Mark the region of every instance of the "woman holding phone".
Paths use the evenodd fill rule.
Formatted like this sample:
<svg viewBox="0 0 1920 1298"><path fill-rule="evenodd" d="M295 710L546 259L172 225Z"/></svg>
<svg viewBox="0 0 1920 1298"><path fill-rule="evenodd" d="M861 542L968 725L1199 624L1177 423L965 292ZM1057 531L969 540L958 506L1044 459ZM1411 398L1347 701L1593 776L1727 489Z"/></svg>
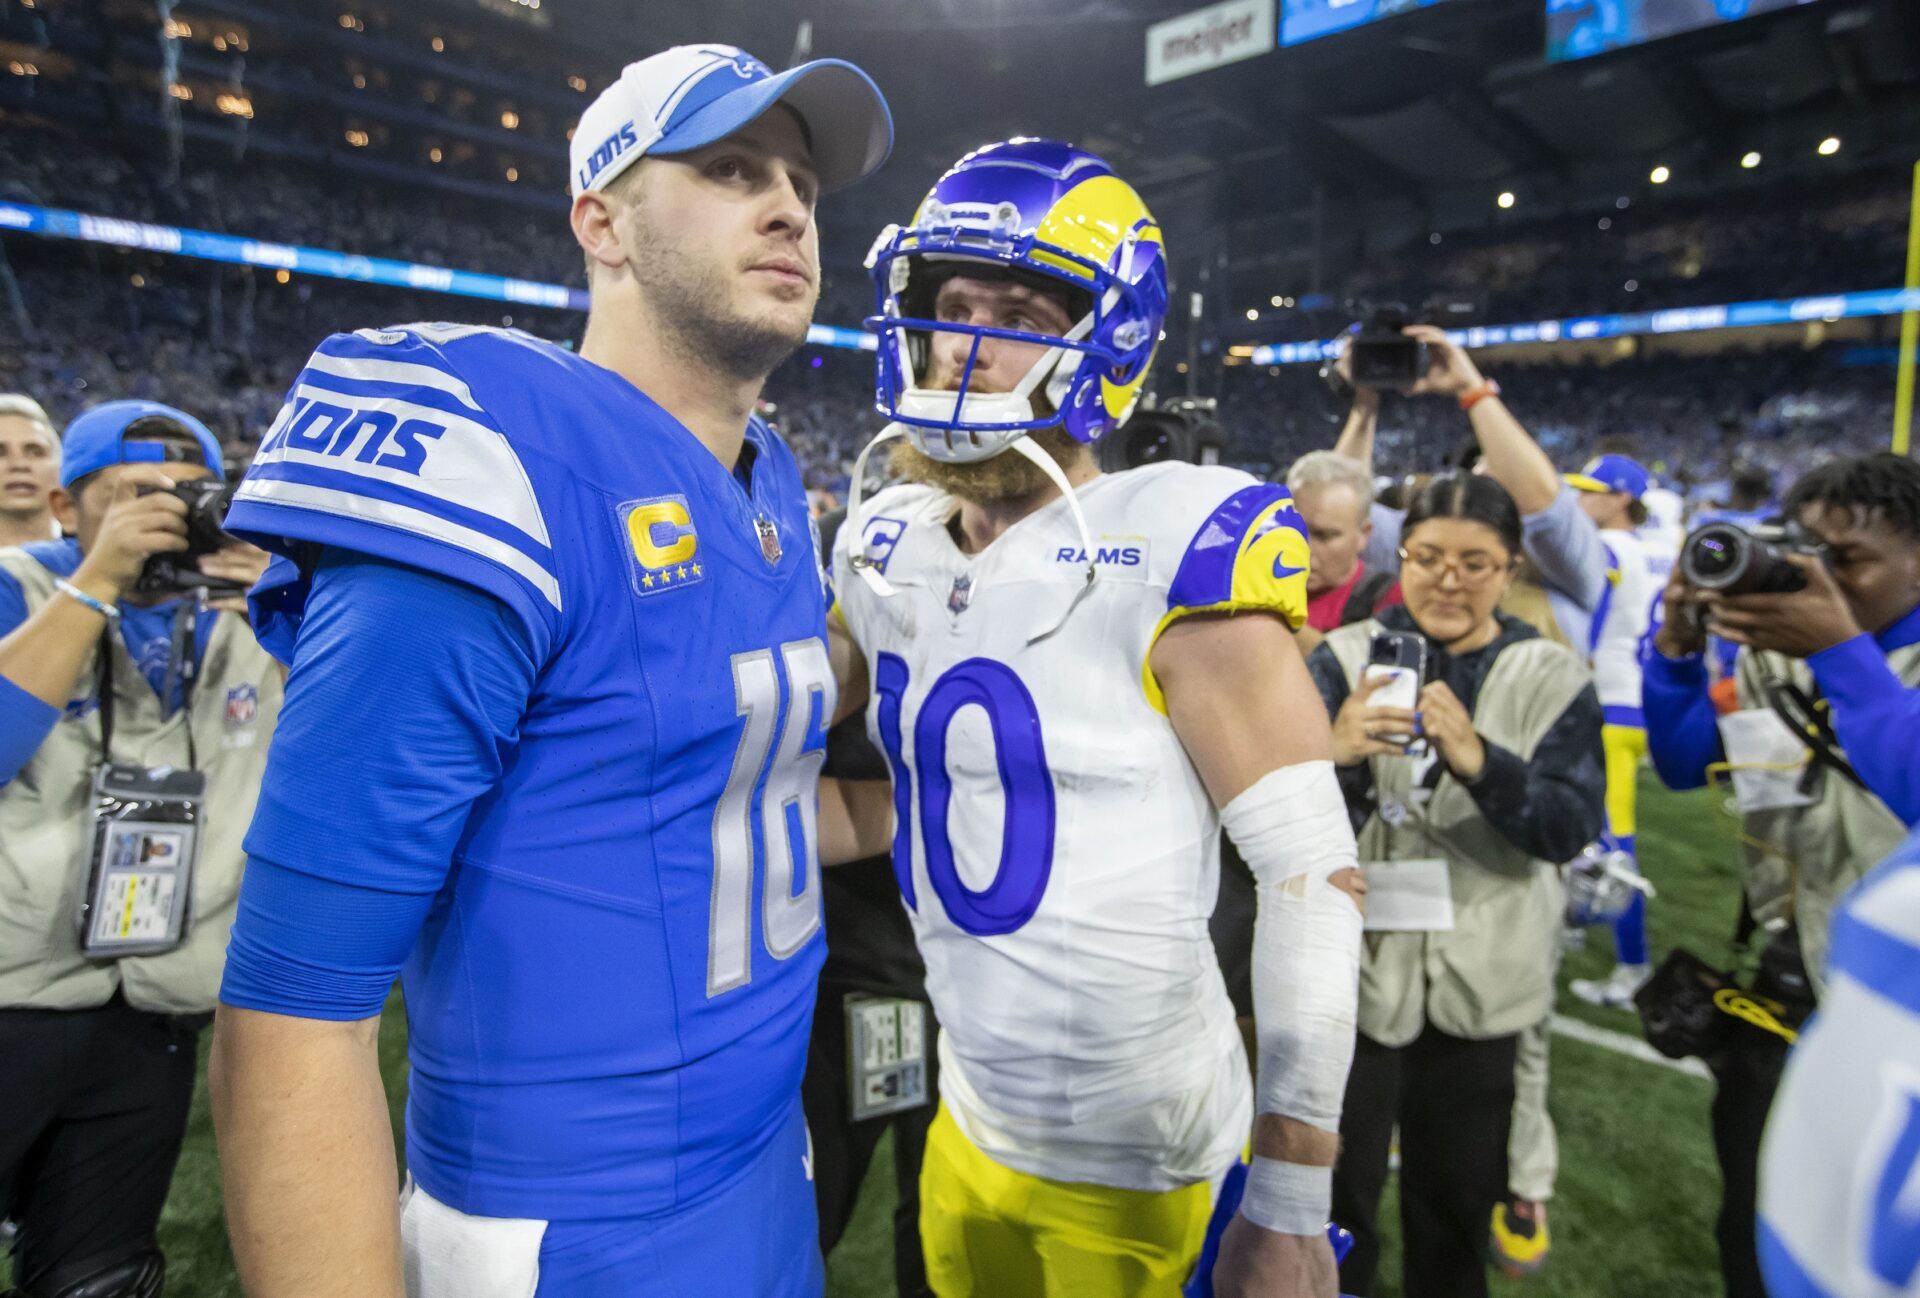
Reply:
<svg viewBox="0 0 1920 1298"><path fill-rule="evenodd" d="M1400 1132L1405 1295L1485 1295L1489 1213L1504 1194L1517 1036L1551 1010L1556 939L1564 903L1558 867L1599 834L1603 816L1602 709L1580 656L1497 609L1521 555L1521 515L1507 491L1488 477L1441 475L1418 492L1408 510L1400 553L1405 605L1330 634L1308 661L1333 720L1333 752L1371 886L1356 1051L1348 1085L1334 1189L1334 1218L1357 1236L1341 1275L1343 1293L1371 1295L1379 1254L1376 1212L1395 1126Z"/></svg>

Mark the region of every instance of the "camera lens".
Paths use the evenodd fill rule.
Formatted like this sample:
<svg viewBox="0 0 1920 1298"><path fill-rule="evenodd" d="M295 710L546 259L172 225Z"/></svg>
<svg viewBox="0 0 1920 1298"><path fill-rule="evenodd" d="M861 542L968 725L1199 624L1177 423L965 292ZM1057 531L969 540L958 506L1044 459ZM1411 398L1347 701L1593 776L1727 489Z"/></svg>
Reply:
<svg viewBox="0 0 1920 1298"><path fill-rule="evenodd" d="M1683 573L1689 582L1704 589L1717 589L1735 580L1748 562L1749 541L1739 529L1719 524L1713 524L1699 530L1687 543L1682 558Z"/></svg>

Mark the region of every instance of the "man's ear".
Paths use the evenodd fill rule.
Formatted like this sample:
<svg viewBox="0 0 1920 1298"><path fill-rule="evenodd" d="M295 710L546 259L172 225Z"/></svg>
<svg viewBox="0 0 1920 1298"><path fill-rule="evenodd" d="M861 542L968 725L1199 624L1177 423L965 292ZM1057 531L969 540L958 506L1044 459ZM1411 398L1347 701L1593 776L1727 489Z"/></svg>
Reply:
<svg viewBox="0 0 1920 1298"><path fill-rule="evenodd" d="M79 528L77 502L73 494L63 487L56 487L50 492L49 501L51 511L57 524L66 535L77 535Z"/></svg>
<svg viewBox="0 0 1920 1298"><path fill-rule="evenodd" d="M611 270L621 268L626 262L626 254L616 219L616 202L602 192L588 191L575 197L570 213L570 222L577 241L583 250L590 264L604 267Z"/></svg>

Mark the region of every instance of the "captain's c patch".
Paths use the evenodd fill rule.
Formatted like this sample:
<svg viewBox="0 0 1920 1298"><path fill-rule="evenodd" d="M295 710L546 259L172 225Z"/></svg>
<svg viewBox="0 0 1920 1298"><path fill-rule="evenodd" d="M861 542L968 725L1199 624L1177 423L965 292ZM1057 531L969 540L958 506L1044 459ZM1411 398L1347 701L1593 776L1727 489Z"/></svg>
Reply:
<svg viewBox="0 0 1920 1298"><path fill-rule="evenodd" d="M629 576L636 595L647 595L704 580L704 566L700 559L697 534L684 496L672 495L624 502L618 508L633 561Z"/></svg>

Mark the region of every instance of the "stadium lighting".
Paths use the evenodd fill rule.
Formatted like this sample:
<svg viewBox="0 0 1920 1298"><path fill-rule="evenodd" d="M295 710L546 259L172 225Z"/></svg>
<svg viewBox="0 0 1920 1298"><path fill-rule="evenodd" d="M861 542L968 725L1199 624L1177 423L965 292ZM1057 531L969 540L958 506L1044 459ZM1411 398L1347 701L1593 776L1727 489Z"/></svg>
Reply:
<svg viewBox="0 0 1920 1298"><path fill-rule="evenodd" d="M509 109L501 111L500 120L501 126L509 130L517 129L520 123L520 118L516 111Z"/></svg>
<svg viewBox="0 0 1920 1298"><path fill-rule="evenodd" d="M434 53L443 53L445 49L445 40L440 36L436 35L431 39L430 46Z"/></svg>
<svg viewBox="0 0 1920 1298"><path fill-rule="evenodd" d="M1443 240L1443 236L1438 232L1434 232L1429 234L1429 243L1433 246L1437 246L1441 244Z"/></svg>
<svg viewBox="0 0 1920 1298"><path fill-rule="evenodd" d="M430 162L437 164L443 161L444 154L442 148L435 146L429 149L428 155Z"/></svg>
<svg viewBox="0 0 1920 1298"><path fill-rule="evenodd" d="M1838 136L1829 136L1822 140L1817 147L1817 151L1820 156L1832 156L1840 151L1842 142Z"/></svg>
<svg viewBox="0 0 1920 1298"><path fill-rule="evenodd" d="M1498 196L1496 200L1498 206L1502 209L1510 209L1515 205L1516 197L1512 191L1503 191Z"/></svg>
<svg viewBox="0 0 1920 1298"><path fill-rule="evenodd" d="M1649 174L1649 179L1652 184L1659 185L1667 183L1671 176L1670 168L1665 165L1656 165Z"/></svg>
<svg viewBox="0 0 1920 1298"><path fill-rule="evenodd" d="M1604 231L1611 229L1613 220L1609 217L1600 217L1597 223L1598 229Z"/></svg>
<svg viewBox="0 0 1920 1298"><path fill-rule="evenodd" d="M1270 298L1270 306L1277 308L1283 306L1284 300L1282 296L1275 295Z"/></svg>
<svg viewBox="0 0 1920 1298"><path fill-rule="evenodd" d="M587 89L587 83L585 78L576 74L568 76L567 81L570 88L578 92L584 93Z"/></svg>
<svg viewBox="0 0 1920 1298"><path fill-rule="evenodd" d="M519 177L519 173L516 167L509 166L505 170L504 174L506 180L510 183L517 183Z"/></svg>
<svg viewBox="0 0 1920 1298"><path fill-rule="evenodd" d="M358 148L367 146L370 138L366 131L355 129L349 129L344 134L345 141L351 146Z"/></svg>
<svg viewBox="0 0 1920 1298"><path fill-rule="evenodd" d="M193 99L193 91L191 87L183 83L174 82L169 85L169 94L173 99L189 102Z"/></svg>
<svg viewBox="0 0 1920 1298"><path fill-rule="evenodd" d="M1246 316L1249 321L1257 321L1259 317L1258 309L1250 308L1246 312Z"/></svg>
<svg viewBox="0 0 1920 1298"><path fill-rule="evenodd" d="M355 73L352 79L352 84L356 90L362 90L366 88L367 82L366 78L363 74Z"/></svg>
<svg viewBox="0 0 1920 1298"><path fill-rule="evenodd" d="M286 284L290 282L291 278L291 273L287 270L283 268L275 271L275 279L277 283Z"/></svg>
<svg viewBox="0 0 1920 1298"><path fill-rule="evenodd" d="M1741 168L1750 170L1757 168L1762 160L1762 155L1757 151L1747 151L1740 160Z"/></svg>

